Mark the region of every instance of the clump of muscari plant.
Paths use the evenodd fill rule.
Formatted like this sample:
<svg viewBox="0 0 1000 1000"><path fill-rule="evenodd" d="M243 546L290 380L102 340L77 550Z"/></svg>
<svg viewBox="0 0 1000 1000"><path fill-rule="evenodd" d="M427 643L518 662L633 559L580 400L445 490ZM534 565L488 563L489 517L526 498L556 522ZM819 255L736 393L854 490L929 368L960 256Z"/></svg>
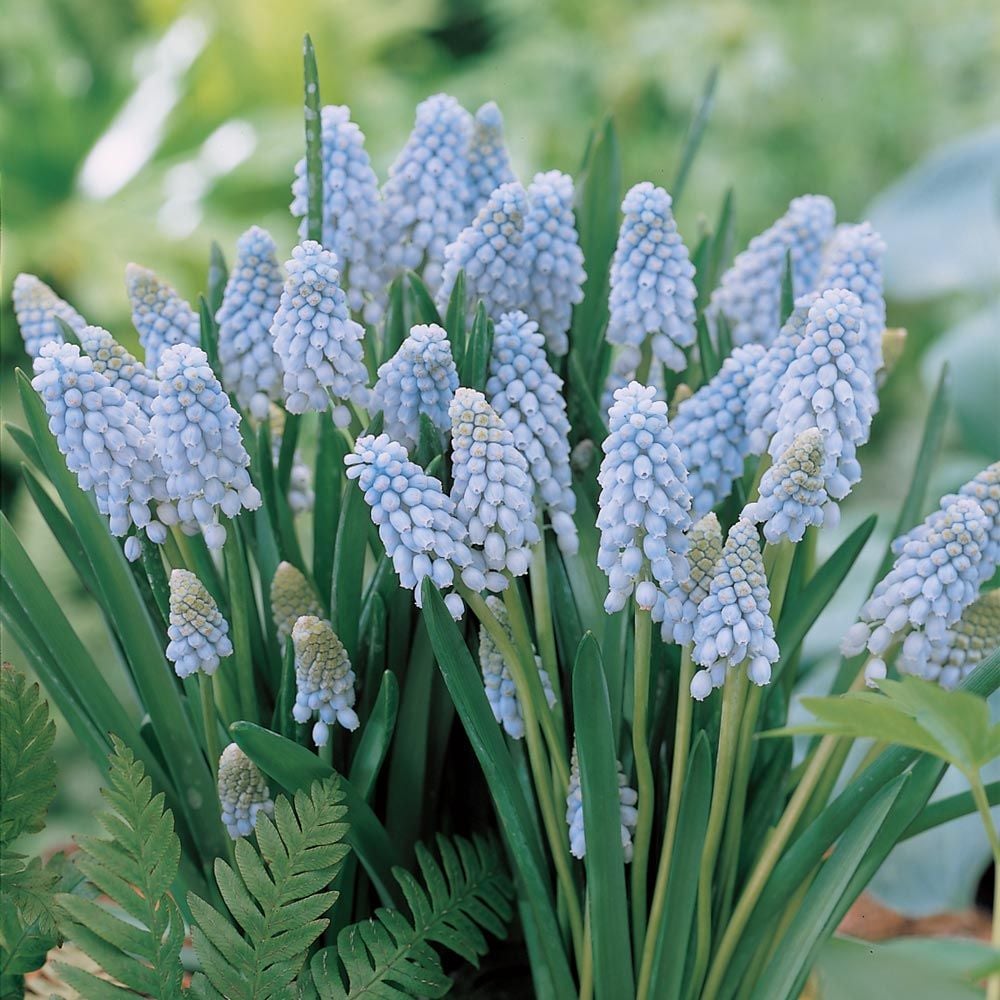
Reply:
<svg viewBox="0 0 1000 1000"><path fill-rule="evenodd" d="M881 274L882 240L868 223L837 225L830 199L807 194L730 262L731 205L695 248L674 221L686 171L665 188L641 181L621 199L616 143L609 126L592 136L580 178L549 170L524 187L513 170L496 104L471 112L443 93L419 105L413 132L381 187L347 107L321 108L311 46L306 49L306 148L291 188L301 243L281 248L255 226L237 244L231 275L218 248L198 311L162 278L130 265L128 283L141 359L126 332L95 328L35 277L18 276L13 300L35 377L19 381L28 429L13 428L41 514L100 608L117 642L114 662L99 669L4 520L4 622L86 748L116 783L115 810L138 838L100 852L164 845L165 868L115 901L150 900L134 925L104 921L90 942L127 985L147 993L150 969L177 983L184 916L170 893L187 889L202 988L251 997L261 976L311 995L340 996L378 979L387 996L441 995L450 984L428 940L474 961L512 916L500 852L482 842L439 840L443 871L419 842L442 828L490 822L514 871L530 973L544 995L729 999L797 997L817 950L903 832L917 824L944 766L893 747L872 753L863 774L837 786L851 741L829 732L793 770L788 744L755 739L784 720L798 680L802 641L872 536L873 518L839 539L836 506L860 480L881 384L891 375ZM994 578L1000 551L1000 467L992 464L918 524L928 473L921 461L878 581L848 636L831 694L880 683L886 693L863 693L872 720L897 697L892 674L914 674L956 691L953 712L973 712L1000 683ZM147 715L142 723L116 699L104 674L119 667ZM304 929L292 949L276 945L282 919ZM276 898L263 866L297 873ZM411 876L392 872L417 860L430 896ZM385 907L359 932L370 897ZM356 857L343 864L346 829ZM929 419L944 419L940 392Z"/></svg>

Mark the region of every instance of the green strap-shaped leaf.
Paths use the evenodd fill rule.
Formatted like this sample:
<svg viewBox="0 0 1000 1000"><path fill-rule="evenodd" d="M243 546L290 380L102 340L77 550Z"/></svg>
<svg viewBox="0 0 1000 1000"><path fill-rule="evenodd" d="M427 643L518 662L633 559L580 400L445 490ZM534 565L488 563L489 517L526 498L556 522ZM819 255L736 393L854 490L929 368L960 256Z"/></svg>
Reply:
<svg viewBox="0 0 1000 1000"><path fill-rule="evenodd" d="M359 743L352 760L349 775L351 785L363 799L368 800L372 792L394 734L399 702L399 685L392 671L385 671L371 712L364 724Z"/></svg>
<svg viewBox="0 0 1000 1000"><path fill-rule="evenodd" d="M411 312L414 323L442 325L442 319L431 295L423 281L415 272L409 271L406 275L406 286L411 305Z"/></svg>

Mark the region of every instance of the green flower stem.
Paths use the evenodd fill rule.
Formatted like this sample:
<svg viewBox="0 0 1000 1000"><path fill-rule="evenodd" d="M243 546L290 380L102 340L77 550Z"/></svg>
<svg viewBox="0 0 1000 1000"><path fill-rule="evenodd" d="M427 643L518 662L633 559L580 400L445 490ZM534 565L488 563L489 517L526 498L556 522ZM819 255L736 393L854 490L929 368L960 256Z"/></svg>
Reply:
<svg viewBox="0 0 1000 1000"><path fill-rule="evenodd" d="M580 965L580 979L579 1000L592 1000L594 987L593 976L593 949L590 914L590 904L589 895L585 898L584 921L584 942Z"/></svg>
<svg viewBox="0 0 1000 1000"><path fill-rule="evenodd" d="M637 781L637 819L631 868L633 949L636 963L640 962L646 931L647 909L647 876L655 798L654 781L648 741L648 710L650 679L651 641L652 625L650 611L635 608L634 670L634 697L632 739Z"/></svg>
<svg viewBox="0 0 1000 1000"><path fill-rule="evenodd" d="M199 672L198 679L202 713L202 720L205 742L205 747L210 769L214 775L217 771L221 754L219 746L217 712L215 702L214 679L203 672Z"/></svg>
<svg viewBox="0 0 1000 1000"><path fill-rule="evenodd" d="M989 802L981 777L977 772L965 775L969 780L974 801L984 824L992 851L995 871L1000 871L1000 834L993 823ZM994 949L1000 949L1000 880L995 877L991 942ZM1000 1000L1000 972L995 972L989 978L987 984L987 1000Z"/></svg>
<svg viewBox="0 0 1000 1000"><path fill-rule="evenodd" d="M693 710L693 702L689 690L694 671L690 644L685 644L682 649L677 698L677 710L668 808L664 835L647 930L643 947L638 982L637 997L642 1000L648 997L657 937L664 913L671 861L679 814L690 746L690 738Z"/></svg>
<svg viewBox="0 0 1000 1000"><path fill-rule="evenodd" d="M542 663L554 687L558 688L558 664L548 582L546 552L542 516L539 511L538 523L540 539L533 548L529 572L534 619Z"/></svg>
<svg viewBox="0 0 1000 1000"><path fill-rule="evenodd" d="M636 372L635 379L645 386L648 382L653 360L651 338L647 337L643 341L640 350L640 360Z"/></svg>
<svg viewBox="0 0 1000 1000"><path fill-rule="evenodd" d="M228 587L230 620L234 653L236 685L242 719L257 723L255 684L251 651L249 614L254 606L254 599L244 560L241 553L237 525L230 520L223 550Z"/></svg>

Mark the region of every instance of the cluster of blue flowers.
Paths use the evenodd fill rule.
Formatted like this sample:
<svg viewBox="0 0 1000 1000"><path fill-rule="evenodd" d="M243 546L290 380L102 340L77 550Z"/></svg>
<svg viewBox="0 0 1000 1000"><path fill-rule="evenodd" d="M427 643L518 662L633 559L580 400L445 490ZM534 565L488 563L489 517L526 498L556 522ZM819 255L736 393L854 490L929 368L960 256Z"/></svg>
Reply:
<svg viewBox="0 0 1000 1000"><path fill-rule="evenodd" d="M581 782L577 750L575 743L572 750L570 780L567 795L566 821L569 831L570 852L576 859L583 859L586 854L586 844ZM637 792L629 786L620 762L616 762L618 770L619 800L622 848L625 862L631 862L633 853L633 845L632 836L638 823Z"/></svg>
<svg viewBox="0 0 1000 1000"><path fill-rule="evenodd" d="M193 309L171 286L162 280L153 271L130 263L126 269L126 286L132 309L132 320L145 353L146 364L152 370L158 370L163 353L167 348L179 344L197 345L200 341L200 321Z"/></svg>
<svg viewBox="0 0 1000 1000"><path fill-rule="evenodd" d="M50 342L62 343L64 339L59 322L60 319L78 333L87 325L85 319L70 305L54 293L51 288L34 275L21 273L15 278L12 294L12 302L27 354L33 359L39 355L43 345Z"/></svg>
<svg viewBox="0 0 1000 1000"><path fill-rule="evenodd" d="M237 744L233 743L227 746L221 755L218 767L218 793L220 801L222 822L233 840L250 836L256 826L260 814L271 815L274 809L274 803L270 795L270 791L263 774Z"/></svg>
<svg viewBox="0 0 1000 1000"><path fill-rule="evenodd" d="M317 720L312 728L312 738L316 746L325 746L329 739L330 726L337 723L350 732L361 724L355 710L355 675L344 647L328 622L316 616L305 615L296 620L291 631L295 663L296 697L291 716L302 725L315 716Z"/></svg>
<svg viewBox="0 0 1000 1000"><path fill-rule="evenodd" d="M502 114L496 103L491 101L484 104L476 111L467 157L468 167L468 194L467 211L474 217L488 200L494 191L502 185L517 180L510 163L510 157L504 139L504 123Z"/></svg>
<svg viewBox="0 0 1000 1000"><path fill-rule="evenodd" d="M196 575L188 570L173 568L169 582L169 609L168 644L165 652L179 677L183 678L200 671L210 676L215 673L221 660L233 654L233 646L228 634L229 628L216 603Z"/></svg>
<svg viewBox="0 0 1000 1000"><path fill-rule="evenodd" d="M919 664L911 671L929 680L937 681L943 687L950 689L958 684L987 656L1000 646L1000 589L994 589L983 594L965 610L958 622L949 628L941 641L932 644L926 662Z"/></svg>
<svg viewBox="0 0 1000 1000"><path fill-rule="evenodd" d="M154 373L116 341L108 331L98 326L85 326L77 332L82 350L90 357L95 371L101 373L145 414L150 419L153 411L153 401L159 393L159 383Z"/></svg>

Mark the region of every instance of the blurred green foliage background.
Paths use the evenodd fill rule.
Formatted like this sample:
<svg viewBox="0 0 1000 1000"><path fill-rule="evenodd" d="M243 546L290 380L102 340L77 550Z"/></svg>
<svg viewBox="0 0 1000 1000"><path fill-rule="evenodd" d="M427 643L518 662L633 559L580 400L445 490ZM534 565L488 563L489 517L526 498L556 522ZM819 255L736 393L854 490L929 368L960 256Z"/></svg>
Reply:
<svg viewBox="0 0 1000 1000"><path fill-rule="evenodd" d="M6 419L18 419L11 378L14 364L26 365L8 296L16 272L36 272L89 318L134 347L122 277L130 259L156 269L192 301L203 287L211 240L229 252L238 234L254 222L266 226L286 250L295 241L288 186L302 147L300 57L302 34L311 31L318 54L324 102L350 104L381 176L406 137L417 100L443 89L471 108L496 98L506 117L508 143L522 178L539 169L577 170L589 128L611 113L620 135L626 186L646 178L669 187L692 110L714 65L720 72L713 114L677 217L690 245L733 186L738 248L781 213L792 196L809 191L832 195L842 221L872 215L888 241L889 322L911 330L904 361L883 391L883 409L864 459L866 478L845 510L845 532L870 510L893 511L912 464L928 390L944 357L950 358L962 388L937 486L950 488L999 454L996 401L1000 396L1000 8L994 0L722 0L704 3L609 0L241 0L33 0L5 5L0 36L0 125L4 178L0 399ZM3 437L1 499L84 637L107 650L107 638L85 594L59 583L58 556L18 484L18 450ZM91 801L94 781L62 781L62 815L77 830L79 805ZM815 656L829 651L858 602L850 596L815 643Z"/></svg>

